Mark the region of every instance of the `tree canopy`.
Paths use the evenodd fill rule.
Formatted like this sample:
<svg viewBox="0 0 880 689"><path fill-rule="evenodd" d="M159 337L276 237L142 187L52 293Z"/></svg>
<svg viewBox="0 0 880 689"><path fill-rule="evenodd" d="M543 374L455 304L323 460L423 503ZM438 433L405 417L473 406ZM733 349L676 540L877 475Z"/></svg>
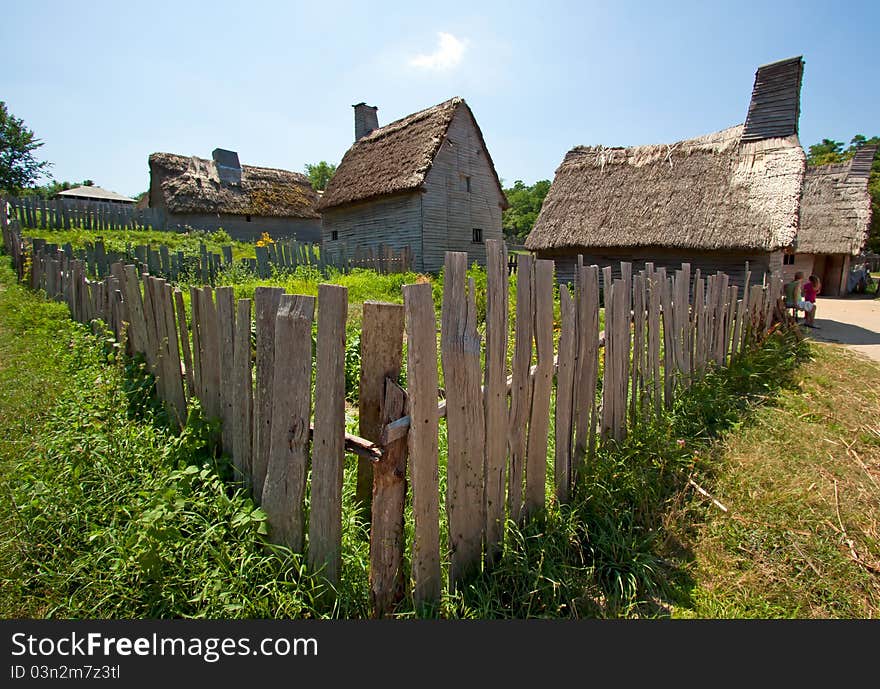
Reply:
<svg viewBox="0 0 880 689"><path fill-rule="evenodd" d="M521 180L516 180L512 188L503 189L510 206L502 214L502 225L504 234L507 241L518 244L524 243L534 224L551 184L549 180L541 180L529 186L525 185Z"/></svg>
<svg viewBox="0 0 880 689"><path fill-rule="evenodd" d="M844 148L844 143L830 139L823 139L820 143L809 146L807 161L810 165L821 165L845 162L852 158L860 146L867 145L880 145L880 136L875 136L868 138L858 133L851 139L848 147ZM868 185L872 201L872 217L867 245L868 250L875 252L880 252L880 148L874 158Z"/></svg>
<svg viewBox="0 0 880 689"><path fill-rule="evenodd" d="M317 191L323 191L335 173L337 165L330 164L325 161L321 161L316 164L306 164L305 170L312 186Z"/></svg>
<svg viewBox="0 0 880 689"><path fill-rule="evenodd" d="M9 112L5 102L0 101L0 190L12 193L18 193L23 189L30 186L47 171L52 163L38 160L33 153L44 143L35 137L34 132L27 127L22 119L16 117Z"/></svg>

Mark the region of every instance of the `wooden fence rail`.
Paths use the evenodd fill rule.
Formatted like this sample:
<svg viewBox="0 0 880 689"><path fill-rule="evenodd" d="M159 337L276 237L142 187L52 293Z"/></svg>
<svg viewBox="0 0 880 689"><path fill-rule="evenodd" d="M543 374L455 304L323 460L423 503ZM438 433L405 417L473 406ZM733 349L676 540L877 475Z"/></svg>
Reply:
<svg viewBox="0 0 880 689"><path fill-rule="evenodd" d="M222 420L221 442L243 483L268 515L271 539L307 556L308 566L336 585L342 570L342 490L344 471L357 472L358 494L370 523L370 592L376 616L388 615L408 595L417 606L437 604L444 586L440 576L446 562L448 590L456 590L481 569L494 566L500 556L506 519L526 520L542 510L548 494L565 503L577 489L579 475L600 444L616 443L656 416L712 367L723 366L762 337L781 310L782 280L777 274L765 285L747 285L741 296L723 274L692 276L687 263L670 275L649 263L635 275L625 262L617 279L604 269L604 331L599 332L599 268L577 263L574 284L561 286L559 332L554 329L554 264L525 254L518 256L511 364L509 356L508 255L501 241L488 241L485 344L478 328L475 284L467 278L467 254L447 251L439 329L429 283L403 287L403 306L368 302L364 307L360 401L360 438L345 432L344 363L347 293L344 287L321 284L317 297L283 294L281 288L258 288L254 298L234 301L231 288L191 287L189 314L179 289L131 264L112 263L103 279L89 280L85 263L57 247L23 242L18 221L1 213L4 245L21 280L68 305L72 317L82 323L102 320L132 354L143 354L172 423L185 424L190 402L197 398L206 416ZM405 549L405 506L411 490L414 535L410 554ZM446 429L445 495L442 491L439 439L444 416ZM445 543L440 539L440 503L444 499L449 536ZM406 388L398 386L406 338ZM555 451L547 452L552 414ZM345 466L345 452L357 454L359 462ZM437 398L441 368L446 399ZM317 314L317 340L313 351L312 329ZM256 351L250 338L255 317Z"/></svg>

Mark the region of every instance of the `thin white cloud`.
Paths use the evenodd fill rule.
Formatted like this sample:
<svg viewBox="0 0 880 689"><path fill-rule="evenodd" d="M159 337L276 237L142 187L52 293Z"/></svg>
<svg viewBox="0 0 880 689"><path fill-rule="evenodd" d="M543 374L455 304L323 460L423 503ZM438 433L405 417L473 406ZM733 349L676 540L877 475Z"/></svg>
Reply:
<svg viewBox="0 0 880 689"><path fill-rule="evenodd" d="M417 68L439 71L444 71L454 68L462 61L467 46L466 41L460 40L451 34L444 32L438 32L438 47L433 53L416 55L409 60L410 65Z"/></svg>

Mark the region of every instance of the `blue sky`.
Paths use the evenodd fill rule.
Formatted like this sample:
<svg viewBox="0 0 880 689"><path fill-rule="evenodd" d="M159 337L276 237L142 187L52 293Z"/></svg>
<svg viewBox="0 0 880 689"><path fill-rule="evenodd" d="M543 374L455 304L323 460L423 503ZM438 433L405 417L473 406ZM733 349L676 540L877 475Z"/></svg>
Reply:
<svg viewBox="0 0 880 689"><path fill-rule="evenodd" d="M384 2L179 2L24 2L5 7L0 36L3 53L0 98L46 142L40 153L55 164L51 174L58 180L94 179L97 184L131 196L148 188L148 154L161 151L209 157L215 146L237 150L243 163L302 171L306 162L339 161L353 139L353 104L362 101L378 106L380 125L457 95L465 98L474 112L504 183L550 179L567 150L578 144L628 145L671 142L738 124L744 119L757 66L800 54L805 60L800 137L805 147L826 137L848 142L853 134L880 135L880 82L877 71L876 32L880 22L880 2L555 2L448 2L444 3Z"/></svg>

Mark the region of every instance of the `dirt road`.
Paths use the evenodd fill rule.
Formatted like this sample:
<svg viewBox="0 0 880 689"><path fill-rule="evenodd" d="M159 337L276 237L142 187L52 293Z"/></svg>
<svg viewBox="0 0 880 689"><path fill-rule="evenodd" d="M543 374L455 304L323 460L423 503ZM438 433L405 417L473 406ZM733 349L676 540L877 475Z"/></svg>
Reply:
<svg viewBox="0 0 880 689"><path fill-rule="evenodd" d="M838 343L860 352L876 361L880 361L880 299L868 298L852 295L844 299L832 298L818 298L815 324L817 329L802 328L806 335L820 341Z"/></svg>

